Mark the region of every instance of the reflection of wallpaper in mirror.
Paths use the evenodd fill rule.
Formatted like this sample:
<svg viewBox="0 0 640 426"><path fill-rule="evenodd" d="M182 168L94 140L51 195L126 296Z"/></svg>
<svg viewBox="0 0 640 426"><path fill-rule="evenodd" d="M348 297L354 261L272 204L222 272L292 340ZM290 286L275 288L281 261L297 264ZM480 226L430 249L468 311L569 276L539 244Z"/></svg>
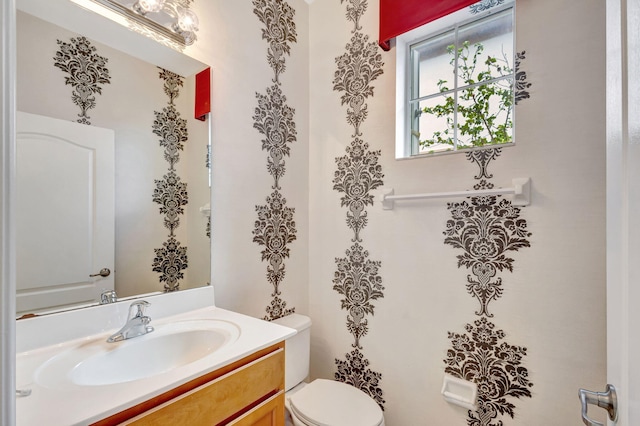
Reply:
<svg viewBox="0 0 640 426"><path fill-rule="evenodd" d="M182 181L176 171L176 165L180 159L180 154L188 140L187 122L180 114L176 107L174 101L180 94L180 89L183 85L183 78L178 75L162 68L159 76L164 82L164 91L169 99L166 106L161 111L154 111L155 117L153 125L153 133L160 137L160 145L164 150L164 157L168 164L168 171L161 180L155 180L156 187L154 191L153 202L160 204L160 214L164 215L164 225L169 231L169 235L161 248L154 249L153 271L160 274L160 282L164 283L164 290L168 292L179 290L180 282L184 277L184 272L188 267L187 247L181 244L176 238L176 231L180 224L180 216L184 214L184 210L188 203L188 196L187 183Z"/></svg>
<svg viewBox="0 0 640 426"><path fill-rule="evenodd" d="M58 40L59 49L54 56L54 65L65 73L64 83L73 87L72 96L73 102L80 107L81 112L78 116L77 123L91 125L87 111L96 106L96 95L102 94L102 85L110 83L109 72L106 66L108 59L98 54L95 46L86 37L71 38L69 42Z"/></svg>
<svg viewBox="0 0 640 426"><path fill-rule="evenodd" d="M158 204L153 202L155 182L167 173L167 162L158 144L159 137L151 132L156 112L167 105L167 95L157 67L91 40L100 56L107 58L110 84L103 89L91 111L91 126L114 129L116 136L115 150L116 220L115 265L111 265L119 298L123 297L165 290L158 273L152 271L155 250L167 240L167 229L162 218L158 221ZM79 109L71 100L73 88L65 83L65 73L54 66L54 57L59 48L57 40L69 43L71 39L83 36L18 11L17 22L17 65L18 69L17 94L17 109L23 111L71 121L77 121ZM195 78L186 77L179 97L174 99L175 108L186 121L189 131L189 143L185 144L174 170L182 182L189 184L189 202L180 218L180 227L174 230L175 238L183 247L189 247L189 266L180 282L180 290L205 285L210 281L210 241L203 231L208 219L198 210L209 202L208 168L202 166L207 149L208 123L195 120L192 115Z"/></svg>

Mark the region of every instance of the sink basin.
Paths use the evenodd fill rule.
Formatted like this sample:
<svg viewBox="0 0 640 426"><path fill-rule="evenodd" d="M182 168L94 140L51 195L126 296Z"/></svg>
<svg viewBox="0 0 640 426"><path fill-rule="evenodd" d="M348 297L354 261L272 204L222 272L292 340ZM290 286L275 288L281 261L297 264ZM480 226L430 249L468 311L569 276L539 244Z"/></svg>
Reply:
<svg viewBox="0 0 640 426"><path fill-rule="evenodd" d="M154 332L141 336L115 343L107 343L103 337L79 344L53 357L40 366L35 374L35 381L43 386L56 389L72 386L100 386L118 384L148 378L197 361L210 355L236 340L241 333L238 326L230 322L218 320L191 320L157 325Z"/></svg>

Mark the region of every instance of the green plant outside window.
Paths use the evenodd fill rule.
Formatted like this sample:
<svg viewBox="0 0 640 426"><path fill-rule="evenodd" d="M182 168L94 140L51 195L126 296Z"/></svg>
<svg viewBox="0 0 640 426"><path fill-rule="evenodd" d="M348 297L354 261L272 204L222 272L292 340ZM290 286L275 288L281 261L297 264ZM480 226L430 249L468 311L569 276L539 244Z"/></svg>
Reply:
<svg viewBox="0 0 640 426"><path fill-rule="evenodd" d="M513 34L512 27L513 9L509 8L498 13L481 19L412 45L410 49L412 80L410 107L411 135L414 155L507 144L513 143L514 64Z"/></svg>

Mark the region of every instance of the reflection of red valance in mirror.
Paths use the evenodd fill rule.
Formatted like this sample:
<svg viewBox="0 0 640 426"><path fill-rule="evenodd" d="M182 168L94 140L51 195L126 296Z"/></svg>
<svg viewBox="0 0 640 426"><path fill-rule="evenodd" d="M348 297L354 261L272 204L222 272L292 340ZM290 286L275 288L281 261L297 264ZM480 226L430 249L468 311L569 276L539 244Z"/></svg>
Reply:
<svg viewBox="0 0 640 426"><path fill-rule="evenodd" d="M383 50L389 50L391 39L413 29L454 12L477 2L479 0L380 0L380 29L379 44Z"/></svg>
<svg viewBox="0 0 640 426"><path fill-rule="evenodd" d="M211 111L211 106L210 102L211 94L211 74L210 76L211 69L208 68L196 74L195 81L195 118L202 121L206 120L206 114Z"/></svg>

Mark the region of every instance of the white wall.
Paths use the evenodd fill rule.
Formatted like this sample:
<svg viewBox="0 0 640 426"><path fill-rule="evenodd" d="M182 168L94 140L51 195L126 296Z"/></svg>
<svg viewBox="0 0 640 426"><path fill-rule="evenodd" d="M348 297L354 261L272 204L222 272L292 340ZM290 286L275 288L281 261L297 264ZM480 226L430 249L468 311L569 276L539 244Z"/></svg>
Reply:
<svg viewBox="0 0 640 426"><path fill-rule="evenodd" d="M520 214L528 223L530 246L508 254L514 259L514 271L498 273L503 280L504 296L490 305L494 324L505 332L507 343L528 348L523 364L529 371L532 398L508 399L516 405L516 418L500 417L507 424L580 424L577 391L579 387L600 389L605 382L605 169L604 4L599 1L542 0L517 2L517 51L527 51L521 68L527 72L531 96L516 107L516 146L507 148L489 166L496 186L509 186L513 177L532 177L533 203ZM375 316L369 316L369 334L361 340L372 370L381 373L387 423L392 426L424 424L465 425L468 412L447 404L439 394L450 342L446 332L463 333L465 324L475 322L478 303L466 293L467 268L458 268L456 256L463 252L444 244L444 231L450 215L445 200L398 204L393 211L382 211L379 206L368 208L370 222L363 232L364 245L372 259L382 261L380 272L385 288L384 297L375 301ZM336 257L343 257L352 235L344 223L345 209L340 207L339 193L331 189L336 157L343 156L352 132L332 81L338 57L351 37L352 24L345 19L346 3L318 1L310 5L310 221L309 310L313 324L312 376L333 378L336 358L343 359L353 341L346 329L346 311L340 309L340 295L331 289ZM369 116L361 129L372 150L380 149L385 185L400 194L471 189L478 167L459 154L400 161L394 160L395 52L383 53L384 74L372 83L376 94L368 100ZM378 1L370 1L362 22L363 32L376 41L378 26Z"/></svg>

